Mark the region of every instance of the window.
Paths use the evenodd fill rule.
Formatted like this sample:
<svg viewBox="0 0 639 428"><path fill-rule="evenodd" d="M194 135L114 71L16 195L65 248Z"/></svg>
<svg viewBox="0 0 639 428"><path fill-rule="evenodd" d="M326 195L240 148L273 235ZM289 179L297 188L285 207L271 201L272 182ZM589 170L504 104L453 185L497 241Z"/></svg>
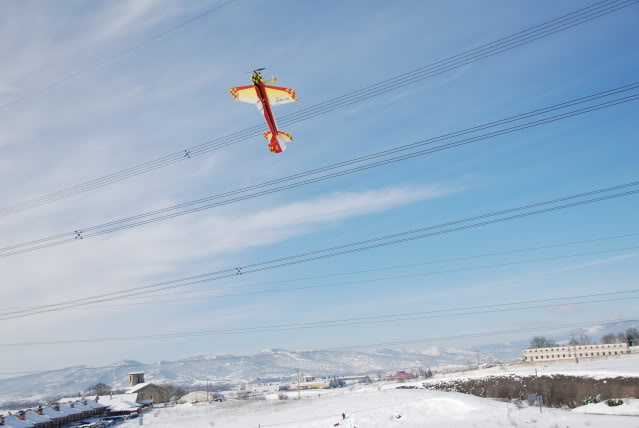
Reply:
<svg viewBox="0 0 639 428"><path fill-rule="evenodd" d="M616 352L615 350L614 355L617 355L617 351Z"/></svg>
<svg viewBox="0 0 639 428"><path fill-rule="evenodd" d="M567 357L565 356L567 355L563 354L563 358Z"/></svg>

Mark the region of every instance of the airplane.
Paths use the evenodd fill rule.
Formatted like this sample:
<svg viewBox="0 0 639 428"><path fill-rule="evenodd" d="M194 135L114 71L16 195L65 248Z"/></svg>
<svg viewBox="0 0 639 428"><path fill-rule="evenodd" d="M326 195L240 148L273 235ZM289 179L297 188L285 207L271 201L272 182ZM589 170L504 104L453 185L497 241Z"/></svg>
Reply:
<svg viewBox="0 0 639 428"><path fill-rule="evenodd" d="M263 132L263 136L269 141L268 148L273 153L280 153L286 150L286 144L283 142L289 142L293 140L293 136L286 132L279 130L271 109L274 106L297 101L297 95L293 89L267 85L267 83L274 83L278 80L274 77L264 82L261 72L265 68L261 68L253 71L252 78L253 85L236 87L230 89L231 96L236 100L249 103L256 104L257 108L263 113L269 131Z"/></svg>

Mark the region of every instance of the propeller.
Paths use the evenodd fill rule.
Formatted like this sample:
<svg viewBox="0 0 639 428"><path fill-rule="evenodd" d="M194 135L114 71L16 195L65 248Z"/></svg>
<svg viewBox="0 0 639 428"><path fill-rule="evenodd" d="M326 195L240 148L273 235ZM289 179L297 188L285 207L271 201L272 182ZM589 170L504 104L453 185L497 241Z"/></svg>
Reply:
<svg viewBox="0 0 639 428"><path fill-rule="evenodd" d="M250 72L246 72L242 74L250 74L261 71L266 69L265 66L264 68L260 68L252 71Z"/></svg>

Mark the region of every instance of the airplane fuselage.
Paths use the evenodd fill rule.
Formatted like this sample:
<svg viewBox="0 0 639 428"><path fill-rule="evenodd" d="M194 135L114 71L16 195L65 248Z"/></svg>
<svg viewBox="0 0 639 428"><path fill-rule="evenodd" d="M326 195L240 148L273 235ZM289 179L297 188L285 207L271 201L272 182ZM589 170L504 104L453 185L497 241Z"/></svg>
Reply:
<svg viewBox="0 0 639 428"><path fill-rule="evenodd" d="M262 106L262 112L264 116L266 122L272 134L273 135L277 135L277 126L271 108L266 91L264 87L264 83L260 81L260 82L254 84L258 97Z"/></svg>

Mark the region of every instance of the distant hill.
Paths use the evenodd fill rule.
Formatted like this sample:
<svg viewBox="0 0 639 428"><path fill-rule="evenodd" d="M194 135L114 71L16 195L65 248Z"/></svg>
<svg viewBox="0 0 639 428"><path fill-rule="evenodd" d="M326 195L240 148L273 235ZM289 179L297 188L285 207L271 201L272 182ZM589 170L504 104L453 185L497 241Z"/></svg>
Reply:
<svg viewBox="0 0 639 428"><path fill-rule="evenodd" d="M288 378L299 371L317 376L330 375L367 374L419 367L432 368L448 365L476 365L478 349L481 362L509 361L521 357L521 349L528 347L528 340L512 342L477 346L470 350L440 347L432 347L420 350L380 349L369 351L290 351L282 349L266 350L254 355L245 356L231 355L202 355L175 361L162 361L146 364L131 360L118 361L107 368L89 369L85 366L68 367L64 369L0 380L0 403L14 399L63 395L74 395L99 382L111 385L115 388L122 388L126 386L128 371L143 371L147 373L146 380L161 384L165 382L180 383L204 383L207 378L216 382L239 382L244 380ZM622 322L614 324L584 328L583 332L597 341L606 333L623 331L631 327L639 327L638 322ZM545 334L542 330L541 334L565 344L571 336L567 333L557 334Z"/></svg>
<svg viewBox="0 0 639 428"><path fill-rule="evenodd" d="M311 375L337 375L373 373L418 367L426 368L446 365L467 365L476 363L476 352L461 349L432 347L425 350L380 349L366 352L340 351L290 351L281 349L265 350L258 354L248 356L226 355L202 355L175 361L163 361L147 364L131 360L118 361L107 368L89 369L84 366L76 366L54 371L0 380L0 401L25 397L40 397L59 394L74 395L99 382L111 385L116 388L125 387L128 371L143 371L147 373L146 380L160 384L164 382L187 383L204 382L207 378L222 382L234 382L251 379L286 378L300 371ZM483 362L496 360L493 355L482 353ZM500 354L500 358L518 357L518 353Z"/></svg>

